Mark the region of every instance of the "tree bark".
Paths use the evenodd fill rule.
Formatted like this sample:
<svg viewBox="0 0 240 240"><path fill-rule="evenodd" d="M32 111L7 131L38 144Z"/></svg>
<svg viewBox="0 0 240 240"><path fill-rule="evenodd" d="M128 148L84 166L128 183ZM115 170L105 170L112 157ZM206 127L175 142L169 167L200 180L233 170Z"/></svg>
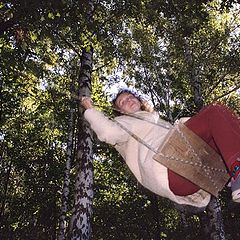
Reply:
<svg viewBox="0 0 240 240"><path fill-rule="evenodd" d="M60 215L59 231L58 240L64 240L66 235L67 226L66 215L68 208L68 203L69 195L70 189L69 191L70 179L70 173L72 156L73 144L73 137L74 127L73 120L74 110L72 106L70 105L69 123L68 138L67 143L66 162L64 174L63 190L62 197L61 216Z"/></svg>
<svg viewBox="0 0 240 240"><path fill-rule="evenodd" d="M204 239L217 240L225 240L225 234L223 220L220 202L219 201L218 199L212 196L211 199L210 203L208 204L206 214L208 221L204 221L205 218L201 219L202 221L201 220L202 229L204 230L203 235Z"/></svg>
<svg viewBox="0 0 240 240"><path fill-rule="evenodd" d="M83 116L83 109L79 104L78 117L78 132L77 155L77 176L75 186L74 205L74 209L70 224L70 238L73 240L79 239L80 240L87 240L91 239L92 228L91 227L93 196L93 141L92 132L88 124L85 120ZM87 46L82 49L81 64L79 77L78 81L79 87L79 100L81 96L91 96L91 77L93 62L93 48L91 44L91 39L87 42ZM94 5L92 0L88 0L86 7L86 15L87 23L91 26L93 19Z"/></svg>
<svg viewBox="0 0 240 240"><path fill-rule="evenodd" d="M79 108L78 121L78 133L77 156L77 177L75 187L74 207L74 211L71 220L70 234L70 238L73 240L77 239L86 240L90 239L91 235L91 220L92 214L93 192L93 163L92 136L92 132L83 117L83 113L81 108ZM89 47L88 50L84 49L82 54L80 74L79 81L79 96L90 96L91 90L91 81L92 61L93 51L92 47Z"/></svg>
<svg viewBox="0 0 240 240"><path fill-rule="evenodd" d="M212 197L210 202L207 208L207 216L209 221L201 221L202 225L202 227L204 230L206 239L221 240L225 239L224 227L223 222L221 211L221 207L218 200L214 197ZM190 44L187 38L184 38L184 45L185 59L188 65L190 78L190 82L193 92L195 105L197 106L197 110L200 110L203 106L202 88L201 84L199 80L198 71L194 62L191 49Z"/></svg>
<svg viewBox="0 0 240 240"><path fill-rule="evenodd" d="M7 197L7 195L10 179L12 167L12 162L9 162L7 168L5 182L4 187L3 198L1 200L0 218L0 223L2 223L4 216L5 209L5 205ZM1 156L1 161L3 157L4 156Z"/></svg>
<svg viewBox="0 0 240 240"><path fill-rule="evenodd" d="M184 46L185 60L187 64L189 71L189 80L193 91L194 101L195 104L197 108L197 110L200 110L204 104L202 94L202 89L201 82L199 79L198 69L195 65L194 60L192 54L192 52L189 41L187 37L185 37L184 40Z"/></svg>

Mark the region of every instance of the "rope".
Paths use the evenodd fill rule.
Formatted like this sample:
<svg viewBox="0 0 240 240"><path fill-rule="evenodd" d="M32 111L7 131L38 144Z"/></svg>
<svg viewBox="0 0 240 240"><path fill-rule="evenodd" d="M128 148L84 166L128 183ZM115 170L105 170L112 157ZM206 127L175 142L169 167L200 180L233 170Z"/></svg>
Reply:
<svg viewBox="0 0 240 240"><path fill-rule="evenodd" d="M176 157L160 153L145 141L134 133L130 131L130 130L115 119L111 119L113 121L137 141L154 153L170 161L176 161L181 163L190 165L200 167L205 174L205 176L207 176L209 181L216 190L218 190L218 187L212 176L213 176L210 171L220 172L223 173L227 173L227 171L226 170L208 166L202 164L202 162L199 156L196 152L192 145L189 141L185 135L179 128L180 127L176 127L178 134L180 134L182 140L188 147L190 151L190 152L195 158L199 162L194 162ZM157 122L147 119L146 119L142 116L141 116L134 114L121 112L119 109L113 108L112 109L125 115L131 117L150 123L169 130L173 128L174 126L168 122L163 120L159 118ZM71 95L71 97L79 100L79 96ZM95 104L93 105L97 106L99 105Z"/></svg>
<svg viewBox="0 0 240 240"><path fill-rule="evenodd" d="M205 173L208 177L215 189L218 189L218 187L217 187L215 182L209 172L211 171L209 170L220 172L226 173L227 172L226 170L210 167L202 164L201 160L198 155L195 151L193 147L190 143L186 137L181 130L177 127L176 129L177 131L180 135L184 141L190 149L190 150L195 157L199 160L199 164L198 166L202 168Z"/></svg>
<svg viewBox="0 0 240 240"><path fill-rule="evenodd" d="M155 153L157 154L159 152L155 149L145 141L132 132L127 128L119 122L114 119L113 120L114 122L124 130L131 136L139 142Z"/></svg>
<svg viewBox="0 0 240 240"><path fill-rule="evenodd" d="M160 126L166 129L170 129L173 128L173 124L172 126L169 122L162 120L162 119L158 119L158 122L155 122L148 119L145 119L144 117L136 115L136 114L127 113L123 113L117 109L114 108L114 110L115 110L127 116L129 116L137 119L142 120L146 122L148 122L154 125ZM162 122L160 124L159 120Z"/></svg>
<svg viewBox="0 0 240 240"><path fill-rule="evenodd" d="M160 153L145 141L135 134L115 119L111 119L113 121L124 130L131 136L154 153L171 161L177 161L182 163L183 164L188 164L194 166L201 167L206 174L213 185L216 189L218 189L209 172L210 170L218 172L227 173L227 171L222 169L212 167L201 164L201 160L191 144L183 133L177 126L176 128L177 132L181 135L182 140L186 143L194 157L200 161L198 162L194 162L175 157L167 155ZM175 127L168 122L158 118L158 122L155 122L138 115L130 113L121 112L119 109L113 108L112 109L120 113L149 123L169 130ZM79 99L79 97L75 95L72 94L72 98ZM99 105L95 104L93 105L97 106Z"/></svg>
<svg viewBox="0 0 240 240"><path fill-rule="evenodd" d="M228 171L221 169L212 167L201 164L201 160L198 155L195 151L191 144L183 133L180 129L176 127L177 132L181 135L182 140L186 143L194 157L195 157L200 161L198 162L194 162L171 156L160 153L145 141L131 131L119 122L117 120L113 119L114 122L124 130L131 136L143 145L153 152L157 154L162 157L166 158L167 160L180 162L183 164L189 164L193 166L201 167L204 171L215 188L217 189L216 183L213 180L209 172L210 170L218 172L226 173ZM160 124L149 120L146 121L148 122L154 124L160 127L164 127L168 129L174 128L172 127L174 126L169 127L164 124ZM124 112L125 115L133 117L141 120L145 121L147 120L142 117L138 116L134 114L125 114Z"/></svg>

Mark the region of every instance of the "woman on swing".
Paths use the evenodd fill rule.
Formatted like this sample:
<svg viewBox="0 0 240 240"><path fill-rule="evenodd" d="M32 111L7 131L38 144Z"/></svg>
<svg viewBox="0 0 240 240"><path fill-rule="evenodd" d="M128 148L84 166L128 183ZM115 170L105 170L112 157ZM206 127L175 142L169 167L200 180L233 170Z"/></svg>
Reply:
<svg viewBox="0 0 240 240"><path fill-rule="evenodd" d="M86 109L84 116L100 140L113 145L123 158L130 169L137 179L142 185L160 196L168 198L176 203L190 205L201 208L206 206L210 200L210 194L203 190L192 182L172 171L153 159L154 152L149 149L123 129L117 122L142 139L156 149L158 148L169 131L167 127L162 127L149 123L148 121L156 122L161 120L166 126L169 124L160 119L158 114L150 109L148 105L137 95L133 92L128 90L121 90L117 95L113 101L114 108L118 109L123 115L116 117L113 121L104 116L102 113L95 109L91 100L89 97L82 97L80 103ZM240 119L229 109L225 105L213 104L204 108L197 114L185 122L186 126L200 137L217 152L221 155L227 167L231 179L232 199L236 202L240 202ZM147 120L145 121L123 114L133 114Z"/></svg>

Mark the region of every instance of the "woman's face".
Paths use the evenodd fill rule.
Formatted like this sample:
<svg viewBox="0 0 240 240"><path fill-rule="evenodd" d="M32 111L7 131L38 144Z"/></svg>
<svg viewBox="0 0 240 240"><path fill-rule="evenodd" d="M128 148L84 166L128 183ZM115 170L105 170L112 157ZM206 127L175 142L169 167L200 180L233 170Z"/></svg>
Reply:
<svg viewBox="0 0 240 240"><path fill-rule="evenodd" d="M120 111L122 112L129 113L133 113L141 110L141 102L135 96L130 93L123 93L118 96L116 101L115 104Z"/></svg>

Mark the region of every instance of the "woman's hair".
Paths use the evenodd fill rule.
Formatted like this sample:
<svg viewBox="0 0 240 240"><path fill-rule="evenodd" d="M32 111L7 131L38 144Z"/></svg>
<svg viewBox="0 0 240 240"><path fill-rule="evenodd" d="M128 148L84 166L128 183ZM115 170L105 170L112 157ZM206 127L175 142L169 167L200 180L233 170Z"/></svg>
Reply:
<svg viewBox="0 0 240 240"><path fill-rule="evenodd" d="M117 99L120 95L124 93L128 93L132 95L140 101L141 105L141 109L142 111L153 112L154 110L151 105L138 94L135 92L129 89L121 89L116 95L113 99L112 102L113 108L115 112L116 115L121 115L121 114L118 110L118 106L116 104Z"/></svg>

